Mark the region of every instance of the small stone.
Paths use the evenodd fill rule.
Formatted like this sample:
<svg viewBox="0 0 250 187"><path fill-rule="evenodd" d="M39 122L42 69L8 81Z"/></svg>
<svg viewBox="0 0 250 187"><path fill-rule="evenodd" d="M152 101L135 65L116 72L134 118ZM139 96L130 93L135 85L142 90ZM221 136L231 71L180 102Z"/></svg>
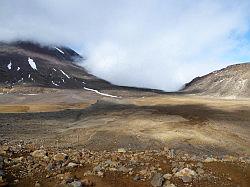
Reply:
<svg viewBox="0 0 250 187"><path fill-rule="evenodd" d="M56 175L57 178L63 180L64 178L64 174L60 174Z"/></svg>
<svg viewBox="0 0 250 187"><path fill-rule="evenodd" d="M105 161L105 165L106 164L110 166L113 166L114 164L115 163L111 160L109 159Z"/></svg>
<svg viewBox="0 0 250 187"><path fill-rule="evenodd" d="M70 187L82 187L82 185L81 181L74 181L70 183L67 185Z"/></svg>
<svg viewBox="0 0 250 187"><path fill-rule="evenodd" d="M72 168L78 166L78 164L71 162L66 166Z"/></svg>
<svg viewBox="0 0 250 187"><path fill-rule="evenodd" d="M4 161L3 157L1 155L0 157L0 169L3 169Z"/></svg>
<svg viewBox="0 0 250 187"><path fill-rule="evenodd" d="M56 153L58 154L54 155L53 159L56 161L64 161L68 159L68 155L64 153Z"/></svg>
<svg viewBox="0 0 250 187"><path fill-rule="evenodd" d="M148 171L146 169L142 169L144 170L139 171L140 175L145 176L147 175Z"/></svg>
<svg viewBox="0 0 250 187"><path fill-rule="evenodd" d="M46 156L42 158L46 161L50 161L50 158L47 156Z"/></svg>
<svg viewBox="0 0 250 187"><path fill-rule="evenodd" d="M98 172L102 170L102 167L99 165L97 165L97 166L93 168L93 172Z"/></svg>
<svg viewBox="0 0 250 187"><path fill-rule="evenodd" d="M2 150L6 151L10 150L11 147L10 147L6 145L2 145L1 148Z"/></svg>
<svg viewBox="0 0 250 187"><path fill-rule="evenodd" d="M37 150L33 152L32 151L31 155L36 158L42 158L46 156L47 154L48 153L44 150Z"/></svg>
<svg viewBox="0 0 250 187"><path fill-rule="evenodd" d="M176 167L172 169L172 172L175 173L178 171L178 168Z"/></svg>
<svg viewBox="0 0 250 187"><path fill-rule="evenodd" d="M163 186L164 187L176 187L174 184L169 181L166 181Z"/></svg>
<svg viewBox="0 0 250 187"><path fill-rule="evenodd" d="M86 171L84 174L84 176L87 176L92 175L92 172L90 171Z"/></svg>
<svg viewBox="0 0 250 187"><path fill-rule="evenodd" d="M163 175L160 173L155 173L152 178L151 181L151 185L154 187L161 187L164 181Z"/></svg>
<svg viewBox="0 0 250 187"><path fill-rule="evenodd" d="M62 180L64 180L72 182L73 180L73 178L70 172L67 172L63 174L57 174L56 177Z"/></svg>
<svg viewBox="0 0 250 187"><path fill-rule="evenodd" d="M7 152L7 150L8 152L10 148L8 146L4 145L0 146L0 154L5 155Z"/></svg>
<svg viewBox="0 0 250 187"><path fill-rule="evenodd" d="M0 176L5 176L5 172L2 170L0 170Z"/></svg>
<svg viewBox="0 0 250 187"><path fill-rule="evenodd" d="M165 179L170 180L172 178L172 174L166 173L168 174L164 174L163 177Z"/></svg>
<svg viewBox="0 0 250 187"><path fill-rule="evenodd" d="M103 177L104 173L100 171L98 173L97 171L97 176L102 177Z"/></svg>
<svg viewBox="0 0 250 187"><path fill-rule="evenodd" d="M134 174L134 171L131 171L127 174L132 175Z"/></svg>
<svg viewBox="0 0 250 187"><path fill-rule="evenodd" d="M179 163L179 167L184 167L185 163L186 162L179 162L178 165Z"/></svg>
<svg viewBox="0 0 250 187"><path fill-rule="evenodd" d="M200 162L198 162L197 164L197 168L198 167L202 168L203 166L204 165Z"/></svg>
<svg viewBox="0 0 250 187"><path fill-rule="evenodd" d="M236 158L232 156L226 155L223 157L223 161L230 161L231 162L236 161Z"/></svg>
<svg viewBox="0 0 250 187"><path fill-rule="evenodd" d="M196 171L198 174L199 175L200 175L204 174L204 170L200 168L197 168Z"/></svg>
<svg viewBox="0 0 250 187"><path fill-rule="evenodd" d="M181 178L183 182L191 182L193 177L195 177L197 175L196 172L188 168L185 168L181 170L175 174L175 176Z"/></svg>
<svg viewBox="0 0 250 187"><path fill-rule="evenodd" d="M118 148L118 153L125 153L127 151L123 148Z"/></svg>
<svg viewBox="0 0 250 187"><path fill-rule="evenodd" d="M74 179L71 177L65 179L65 183L68 183L66 184L74 182Z"/></svg>
<svg viewBox="0 0 250 187"><path fill-rule="evenodd" d="M1 187L5 187L6 186L7 187L8 185L8 183L4 180L2 176L0 176L0 185Z"/></svg>
<svg viewBox="0 0 250 187"><path fill-rule="evenodd" d="M174 149L170 149L168 153L169 155L169 157L173 158L175 154L174 151Z"/></svg>
<svg viewBox="0 0 250 187"><path fill-rule="evenodd" d="M87 179L82 179L84 180L81 180L82 185L85 186L93 186L95 184L93 182Z"/></svg>
<svg viewBox="0 0 250 187"><path fill-rule="evenodd" d="M48 171L52 171L54 168L53 164L51 163L49 163L46 168Z"/></svg>
<svg viewBox="0 0 250 187"><path fill-rule="evenodd" d="M137 174L134 178L133 176L133 180L135 181L139 181L140 179L140 178Z"/></svg>
<svg viewBox="0 0 250 187"><path fill-rule="evenodd" d="M192 181L192 177L190 176L182 176L181 178L184 183L187 183Z"/></svg>
<svg viewBox="0 0 250 187"><path fill-rule="evenodd" d="M4 182L3 178L4 177L0 176L0 184Z"/></svg>
<svg viewBox="0 0 250 187"><path fill-rule="evenodd" d="M38 181L35 183L35 187L40 187L41 186L39 182Z"/></svg>
<svg viewBox="0 0 250 187"><path fill-rule="evenodd" d="M13 162L18 163L22 162L24 158L25 157L17 157L19 158L15 158L14 157Z"/></svg>
<svg viewBox="0 0 250 187"><path fill-rule="evenodd" d="M120 166L118 169L118 171L126 173L129 172L129 169L124 166Z"/></svg>
<svg viewBox="0 0 250 187"><path fill-rule="evenodd" d="M109 171L117 171L117 169L112 167L113 168L109 168Z"/></svg>
<svg viewBox="0 0 250 187"><path fill-rule="evenodd" d="M205 159L204 162L208 162L206 163L211 162L216 162L217 160L217 159L209 157Z"/></svg>
<svg viewBox="0 0 250 187"><path fill-rule="evenodd" d="M2 155L6 155L8 153L5 151L0 149L0 154Z"/></svg>

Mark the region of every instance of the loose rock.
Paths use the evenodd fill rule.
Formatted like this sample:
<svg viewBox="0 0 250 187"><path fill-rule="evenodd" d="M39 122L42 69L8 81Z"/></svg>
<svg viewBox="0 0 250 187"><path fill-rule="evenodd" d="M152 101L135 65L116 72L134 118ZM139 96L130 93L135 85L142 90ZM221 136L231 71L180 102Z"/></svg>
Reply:
<svg viewBox="0 0 250 187"><path fill-rule="evenodd" d="M3 157L1 155L0 157L0 169L3 169L4 161Z"/></svg>
<svg viewBox="0 0 250 187"><path fill-rule="evenodd" d="M164 179L162 174L160 173L155 173L152 178L151 183L153 187L161 187L163 185Z"/></svg>
<svg viewBox="0 0 250 187"><path fill-rule="evenodd" d="M127 151L123 148L119 148L118 151L118 153L125 153Z"/></svg>
<svg viewBox="0 0 250 187"><path fill-rule="evenodd" d="M36 158L42 158L46 156L47 152L44 150L37 150L33 152L32 151L31 155Z"/></svg>
<svg viewBox="0 0 250 187"><path fill-rule="evenodd" d="M75 181L70 183L67 185L70 187L82 187L82 185L81 181Z"/></svg>
<svg viewBox="0 0 250 187"><path fill-rule="evenodd" d="M172 174L166 173L168 174L164 174L163 177L165 179L170 180L172 178Z"/></svg>
<svg viewBox="0 0 250 187"><path fill-rule="evenodd" d="M140 178L137 174L134 178L133 176L133 180L135 181L139 181L140 179Z"/></svg>
<svg viewBox="0 0 250 187"><path fill-rule="evenodd" d="M78 164L71 162L66 166L72 168L78 166Z"/></svg>
<svg viewBox="0 0 250 187"><path fill-rule="evenodd" d="M56 153L58 154L54 155L53 159L56 161L63 161L67 160L68 156L67 154L63 153Z"/></svg>
<svg viewBox="0 0 250 187"><path fill-rule="evenodd" d="M181 178L183 182L191 182L193 177L195 177L197 175L196 172L188 168L185 168L181 170L175 174L175 176Z"/></svg>
<svg viewBox="0 0 250 187"><path fill-rule="evenodd" d="M169 181L166 181L163 186L164 187L177 187Z"/></svg>
<svg viewBox="0 0 250 187"><path fill-rule="evenodd" d="M209 158L207 158L203 161L208 163L209 162L216 162L217 160L218 159L208 157Z"/></svg>
<svg viewBox="0 0 250 187"><path fill-rule="evenodd" d="M197 168L196 171L198 175L200 175L204 174L205 171L203 169L199 168Z"/></svg>
<svg viewBox="0 0 250 187"><path fill-rule="evenodd" d="M83 179L81 182L83 186L93 186L95 184L93 182L87 179Z"/></svg>

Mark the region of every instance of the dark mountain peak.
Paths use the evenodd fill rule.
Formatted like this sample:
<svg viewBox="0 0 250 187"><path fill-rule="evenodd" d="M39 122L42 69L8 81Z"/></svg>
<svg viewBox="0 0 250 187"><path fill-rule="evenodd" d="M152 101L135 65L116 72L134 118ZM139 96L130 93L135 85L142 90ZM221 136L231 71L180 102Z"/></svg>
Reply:
<svg viewBox="0 0 250 187"><path fill-rule="evenodd" d="M84 68L80 66L76 63L76 59L84 60L78 53L71 49L67 47L51 45L48 46L39 44L39 43L28 41L15 41L17 42L5 43L0 43L0 85L5 86L11 87L16 85L35 86L51 87L60 88L82 88L89 85L93 88L98 88L107 87L111 84L94 76L88 73Z"/></svg>
<svg viewBox="0 0 250 187"><path fill-rule="evenodd" d="M21 50L22 49L26 51L28 51L41 54L52 56L61 60L65 60L75 62L84 60L83 57L73 50L71 48L60 45L51 45L53 44L48 45L44 45L34 41L22 41L18 40L20 41L16 41L9 43L3 43L1 44L9 47L13 47Z"/></svg>

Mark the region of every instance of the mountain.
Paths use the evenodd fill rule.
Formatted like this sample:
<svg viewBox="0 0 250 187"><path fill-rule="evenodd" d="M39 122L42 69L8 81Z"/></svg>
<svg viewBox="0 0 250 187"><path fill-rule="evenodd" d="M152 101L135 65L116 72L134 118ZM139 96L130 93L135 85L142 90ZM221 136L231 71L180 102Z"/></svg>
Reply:
<svg viewBox="0 0 250 187"><path fill-rule="evenodd" d="M52 45L48 46L29 41L15 41L17 42L7 43L0 42L0 87L4 88L21 87L39 87L65 89L83 89L101 94L100 90L133 91L140 92L145 91L163 93L158 90L145 89L135 88L116 86L91 74L83 67L78 64L80 63L84 63L84 58L76 52L68 47ZM204 95L220 97L228 97L233 98L250 97L250 63L240 64L232 65L222 69L194 79L190 82L186 84L180 92L182 93Z"/></svg>
<svg viewBox="0 0 250 187"><path fill-rule="evenodd" d="M227 67L217 71L215 71L204 76L195 78L191 82L187 83L183 89L182 88L181 92L188 93L203 95L214 96L234 98L249 98L250 96L250 63L242 63L244 64L239 64L231 65Z"/></svg>
<svg viewBox="0 0 250 187"><path fill-rule="evenodd" d="M18 41L19 42L5 43L0 43L0 86L11 87L20 85L31 86L47 87L58 88L81 88L91 86L91 88L98 89L108 88L112 86L111 84L90 74L82 67L78 65L78 62L85 60L80 55L73 50L67 47L59 46L44 46L34 42Z"/></svg>
<svg viewBox="0 0 250 187"><path fill-rule="evenodd" d="M162 93L164 92L158 90L121 86L114 85L89 73L85 68L79 65L80 63L84 63L84 58L73 50L65 46L47 45L42 45L38 43L29 41L15 41L17 42L7 43L0 42L0 93L34 93L45 92L46 88L65 89L83 89L87 91L93 92L98 95L112 97L114 96L106 93L116 94L122 96L143 95L147 94Z"/></svg>

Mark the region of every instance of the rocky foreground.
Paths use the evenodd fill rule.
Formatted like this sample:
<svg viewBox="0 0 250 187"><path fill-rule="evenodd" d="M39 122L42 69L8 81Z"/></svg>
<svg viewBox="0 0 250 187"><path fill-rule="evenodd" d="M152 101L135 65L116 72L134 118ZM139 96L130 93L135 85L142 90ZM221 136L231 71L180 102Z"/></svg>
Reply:
<svg viewBox="0 0 250 187"><path fill-rule="evenodd" d="M62 149L55 147L48 148L38 147L34 144L25 144L22 142L15 145L2 144L0 148L0 186L71 186L75 187L88 186L152 186L156 187L195 186L250 186L250 157L235 157L227 155L220 157L200 156L184 154L172 149L167 149L155 151L145 151L135 152L121 148L116 151L93 151L82 149Z"/></svg>

